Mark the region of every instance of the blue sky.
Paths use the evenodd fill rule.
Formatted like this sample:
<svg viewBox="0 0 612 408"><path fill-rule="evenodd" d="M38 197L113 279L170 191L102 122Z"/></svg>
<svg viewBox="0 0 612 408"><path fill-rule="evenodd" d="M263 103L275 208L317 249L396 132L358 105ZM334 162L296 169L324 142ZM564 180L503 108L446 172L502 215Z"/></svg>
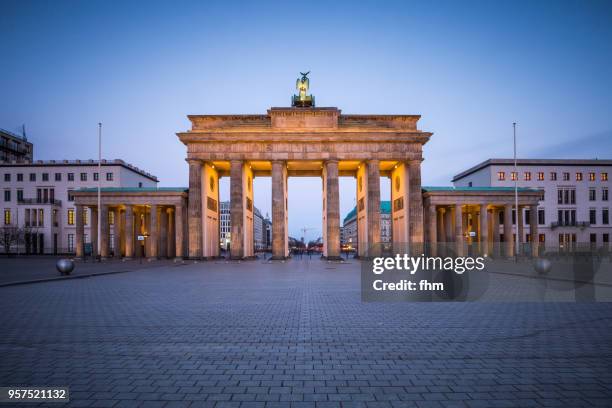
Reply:
<svg viewBox="0 0 612 408"><path fill-rule="evenodd" d="M174 134L188 128L187 113L261 113L271 106L288 106L298 72L311 69L311 90L320 106L337 106L346 113L396 113L421 114L420 129L435 132L424 151L423 184L446 185L455 173L488 157L509 157L512 153L512 121L518 122L520 157L611 158L612 146L612 1L356 2L104 2L98 1L36 2L3 0L0 4L0 88L0 127L14 131L25 122L38 159L96 158L96 125L104 122L105 158L121 158L160 176L162 186L188 185L185 149ZM314 228L307 238L319 234L321 211L320 200L313 200L321 190L319 179L290 179L290 232L297 237L302 226ZM256 181L255 203L265 214L270 208L270 182L263 178ZM354 182L350 179L341 180L341 212L345 214L354 204Z"/></svg>

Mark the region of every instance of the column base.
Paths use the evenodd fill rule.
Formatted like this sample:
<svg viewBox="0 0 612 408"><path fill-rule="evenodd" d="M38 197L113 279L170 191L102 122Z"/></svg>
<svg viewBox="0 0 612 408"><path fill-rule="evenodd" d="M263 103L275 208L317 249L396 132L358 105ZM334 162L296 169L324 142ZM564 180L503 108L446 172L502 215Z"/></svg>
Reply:
<svg viewBox="0 0 612 408"><path fill-rule="evenodd" d="M345 259L341 256L322 256L321 259L328 261L345 261Z"/></svg>

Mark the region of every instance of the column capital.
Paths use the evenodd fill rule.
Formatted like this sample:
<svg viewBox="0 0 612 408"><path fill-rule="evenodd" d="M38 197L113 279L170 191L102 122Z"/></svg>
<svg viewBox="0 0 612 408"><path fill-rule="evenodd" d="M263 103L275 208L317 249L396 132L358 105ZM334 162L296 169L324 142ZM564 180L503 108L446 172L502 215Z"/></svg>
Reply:
<svg viewBox="0 0 612 408"><path fill-rule="evenodd" d="M187 158L184 160L190 164L190 165L194 164L195 165L203 165L203 160L195 158Z"/></svg>
<svg viewBox="0 0 612 408"><path fill-rule="evenodd" d="M275 160L270 160L271 165L272 164L276 164L279 165L277 164L283 165L287 163L287 161L286 160L274 159Z"/></svg>
<svg viewBox="0 0 612 408"><path fill-rule="evenodd" d="M324 160L324 164L333 163L338 163L339 161L339 159L335 158L329 158Z"/></svg>

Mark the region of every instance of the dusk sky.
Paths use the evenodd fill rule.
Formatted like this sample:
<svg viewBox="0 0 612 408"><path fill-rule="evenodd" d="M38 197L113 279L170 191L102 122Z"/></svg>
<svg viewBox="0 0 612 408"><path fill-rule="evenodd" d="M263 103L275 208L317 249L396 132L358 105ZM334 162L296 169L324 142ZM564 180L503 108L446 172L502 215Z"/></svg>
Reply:
<svg viewBox="0 0 612 408"><path fill-rule="evenodd" d="M1 0L0 5L0 85L2 92L0 127L15 132L25 123L29 138L35 145L35 159L85 159L97 157L97 122L104 122L104 159L121 158L160 177L160 186L188 186L187 152L174 133L188 129L187 114L264 113L270 106L289 106L299 71L311 70L311 90L319 106L338 106L344 113L421 114L420 129L434 133L424 152L423 185L449 185L453 175L487 158L512 156L512 121L518 122L518 156L526 158L612 158L612 1L346 2L121 2L98 1L40 2ZM316 178L289 179L289 234L299 237L301 227L311 228L306 240L321 235L321 180ZM255 179L255 206L270 214L270 178ZM354 179L341 179L341 211L343 216L354 206ZM229 199L227 177L222 181L222 199ZM383 179L383 200L389 195L388 181Z"/></svg>

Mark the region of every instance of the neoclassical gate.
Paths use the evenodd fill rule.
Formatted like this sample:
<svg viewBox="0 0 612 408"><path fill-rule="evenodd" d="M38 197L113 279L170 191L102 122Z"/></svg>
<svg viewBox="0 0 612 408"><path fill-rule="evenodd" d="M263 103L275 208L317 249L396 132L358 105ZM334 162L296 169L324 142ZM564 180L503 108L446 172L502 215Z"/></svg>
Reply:
<svg viewBox="0 0 612 408"><path fill-rule="evenodd" d="M422 148L433 133L419 131L416 125L421 115L345 115L336 107L293 107L289 108L270 108L265 115L190 115L191 130L176 134L187 147L187 160L189 164L189 199L188 210L189 258L214 257L219 255L219 203L218 186L220 177L230 176L231 223L231 257L237 260L253 256L253 177L272 176L272 250L274 259L283 259L288 256L287 201L287 177L320 176L323 184L323 226L324 256L330 259L340 258L340 219L338 178L342 176L355 177L357 186L358 249L361 256L368 255L369 245L380 242L380 176L391 178L393 221L393 243L419 244L423 242L423 203L421 191L421 174Z"/></svg>

